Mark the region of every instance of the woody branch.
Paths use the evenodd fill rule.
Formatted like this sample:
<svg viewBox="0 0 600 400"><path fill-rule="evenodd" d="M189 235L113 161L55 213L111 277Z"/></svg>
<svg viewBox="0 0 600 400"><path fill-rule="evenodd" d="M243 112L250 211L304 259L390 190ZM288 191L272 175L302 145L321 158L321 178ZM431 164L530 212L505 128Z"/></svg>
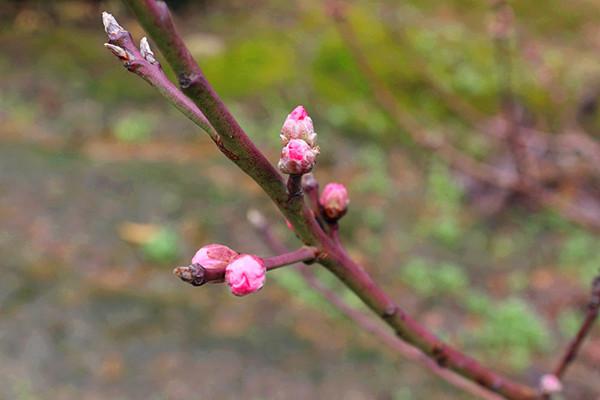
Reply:
<svg viewBox="0 0 600 400"><path fill-rule="evenodd" d="M345 213L347 198L338 187L326 196L327 186L319 199L319 209L307 206L298 186L299 178L313 169L319 150L315 143L316 136L312 128L312 122L302 107L296 108L288 117L282 131L284 145L278 166L280 171L290 176L287 187L281 176L265 156L252 142L207 81L176 31L166 4L156 0L126 0L146 30L154 40L178 77L181 90L199 109L218 135L213 138L220 151L257 182L280 210L304 245L317 250L319 256L316 260L341 280L351 290L404 341L417 348L433 360L441 368L447 368L479 385L510 399L536 399L541 395L536 389L516 382L486 367L442 341L412 318L377 285L363 267L352 260L336 237L337 220ZM209 245L199 250L192 262L208 269L220 263L219 268L225 268L225 279L234 294L241 296L257 291L264 284L267 267L265 260L250 254L239 254L223 245ZM130 68L126 62L126 67L157 87L160 93L173 103L179 99L168 82L146 77L144 68ZM119 46L118 38L114 38L109 24L106 28L112 45ZM118 49L110 49L122 60L123 55ZM301 260L313 260L313 257Z"/></svg>

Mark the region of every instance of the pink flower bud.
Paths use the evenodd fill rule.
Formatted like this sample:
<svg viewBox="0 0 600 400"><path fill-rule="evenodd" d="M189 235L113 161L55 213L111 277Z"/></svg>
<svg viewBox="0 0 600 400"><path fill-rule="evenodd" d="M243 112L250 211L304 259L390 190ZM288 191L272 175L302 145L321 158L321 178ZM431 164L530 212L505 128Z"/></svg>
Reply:
<svg viewBox="0 0 600 400"><path fill-rule="evenodd" d="M266 269L263 260L257 256L246 254L241 254L232 260L230 264L226 268L225 275L225 279L230 287L232 293L237 296L243 296L260 290L264 284L266 276Z"/></svg>
<svg viewBox="0 0 600 400"><path fill-rule="evenodd" d="M540 382L540 388L544 394L552 394L561 392L563 388L559 378L552 374L546 374L541 377Z"/></svg>
<svg viewBox="0 0 600 400"><path fill-rule="evenodd" d="M349 198L347 190L343 184L337 183L328 183L325 187L320 197L319 202L324 212L327 219L335 221L340 218L346 213L349 202Z"/></svg>
<svg viewBox="0 0 600 400"><path fill-rule="evenodd" d="M292 139L283 147L278 165L280 171L286 174L304 174L311 171L315 163L316 157L319 153L318 147L312 148L303 140L297 139Z"/></svg>
<svg viewBox="0 0 600 400"><path fill-rule="evenodd" d="M300 105L295 108L287 117L282 127L280 136L284 144L286 144L292 139L303 139L309 146L314 147L316 143L316 138L317 134L314 130L312 120L308 115L304 107Z"/></svg>
<svg viewBox="0 0 600 400"><path fill-rule="evenodd" d="M224 245L218 244L210 244L205 246L204 246L198 250L192 259L192 264L198 264L207 269L212 269L225 268L230 263L232 259L239 255L238 253Z"/></svg>

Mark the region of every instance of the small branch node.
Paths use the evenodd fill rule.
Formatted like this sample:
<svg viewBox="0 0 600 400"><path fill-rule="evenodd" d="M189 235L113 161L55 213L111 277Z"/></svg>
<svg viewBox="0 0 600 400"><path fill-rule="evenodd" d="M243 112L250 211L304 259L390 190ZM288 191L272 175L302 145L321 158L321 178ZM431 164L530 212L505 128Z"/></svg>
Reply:
<svg viewBox="0 0 600 400"><path fill-rule="evenodd" d="M178 81L180 86L182 89L186 89L192 86L196 81L199 77L197 75L191 74L180 74L178 77Z"/></svg>

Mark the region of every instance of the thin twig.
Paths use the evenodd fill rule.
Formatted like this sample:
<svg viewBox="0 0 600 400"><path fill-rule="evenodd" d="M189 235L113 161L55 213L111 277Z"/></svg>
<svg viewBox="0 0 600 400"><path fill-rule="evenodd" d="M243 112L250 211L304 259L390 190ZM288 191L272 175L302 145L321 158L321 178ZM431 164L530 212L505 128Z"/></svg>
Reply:
<svg viewBox="0 0 600 400"><path fill-rule="evenodd" d="M346 18L342 2L338 0L327 0L328 13L332 18L340 35L350 50L358 66L371 88L375 100L400 128L407 132L413 141L421 147L437 155L452 167L465 174L477 180L499 188L522 194L557 212L566 219L596 232L600 232L600 222L589 217L578 208L568 204L555 193L542 187L543 181L555 179L555 175L551 174L547 176L540 174L540 176L512 173L500 170L489 164L477 160L456 148L442 138L434 138L425 131L418 121L403 109L391 90L375 72L363 51L353 30ZM516 146L517 154L522 150L520 137ZM518 126L519 132L538 133Z"/></svg>
<svg viewBox="0 0 600 400"><path fill-rule="evenodd" d="M587 306L586 316L581 326L576 335L569 344L563 356L553 372L553 375L562 380L566 371L569 366L576 358L578 352L583 342L589 333L598 315L600 307L600 274L593 281L590 301Z"/></svg>
<svg viewBox="0 0 600 400"><path fill-rule="evenodd" d="M519 179L518 185L522 186L526 185L530 167L529 158L523 136L523 132L521 128L521 120L513 86L511 39L514 28L514 12L506 0L492 0L491 4L493 15L492 25L490 31L494 45L496 63L498 67L498 90L500 106L506 122L506 129L505 136Z"/></svg>
<svg viewBox="0 0 600 400"><path fill-rule="evenodd" d="M457 150L442 137L434 137L425 130L418 121L409 114L400 104L390 89L376 73L365 55L353 30L346 18L341 2L335 0L328 2L328 11L333 20L340 35L349 48L356 63L372 90L375 100L394 122L409 135L413 142L425 149L436 154L451 166L481 181L487 182L495 186L512 187L516 181L516 177L498 170L486 164L480 162Z"/></svg>
<svg viewBox="0 0 600 400"><path fill-rule="evenodd" d="M288 201L287 191L282 177L261 151L255 145L210 84L201 69L192 56L176 29L170 12L165 2L160 0L123 0L130 8L146 31L153 40L177 76L181 90L200 108L220 136L219 149L244 172L253 178L278 207L285 216L294 226L296 232L306 244L312 245L317 243L313 234L311 225L316 223L313 218L308 217L301 197L294 197L295 201Z"/></svg>
<svg viewBox="0 0 600 400"><path fill-rule="evenodd" d="M130 33L118 24L112 15L105 12L103 15L103 20L109 41L105 46L118 58L122 61L124 66L131 72L135 73L155 88L178 109L207 133L215 143L220 140L218 135L215 130L199 108L172 83L166 76L159 63L154 56L145 37L141 40L140 46L144 48L144 55L136 46Z"/></svg>

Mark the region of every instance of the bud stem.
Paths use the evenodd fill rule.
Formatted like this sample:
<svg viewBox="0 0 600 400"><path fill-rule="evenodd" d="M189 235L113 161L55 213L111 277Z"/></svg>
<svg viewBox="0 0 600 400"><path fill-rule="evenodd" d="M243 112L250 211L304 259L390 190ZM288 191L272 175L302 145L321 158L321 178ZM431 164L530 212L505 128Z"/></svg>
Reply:
<svg viewBox="0 0 600 400"><path fill-rule="evenodd" d="M172 272L182 280L194 286L200 286L210 282L221 283L224 281L226 267L218 268L205 268L199 264L191 264L189 265L176 267ZM305 246L296 250L275 256L262 259L267 271L273 270L281 267L294 264L300 262L310 263L316 260L318 256L318 249L314 247Z"/></svg>
<svg viewBox="0 0 600 400"><path fill-rule="evenodd" d="M302 174L290 174L287 183L287 189L289 201L293 200L294 198L298 198L303 195L302 180Z"/></svg>

